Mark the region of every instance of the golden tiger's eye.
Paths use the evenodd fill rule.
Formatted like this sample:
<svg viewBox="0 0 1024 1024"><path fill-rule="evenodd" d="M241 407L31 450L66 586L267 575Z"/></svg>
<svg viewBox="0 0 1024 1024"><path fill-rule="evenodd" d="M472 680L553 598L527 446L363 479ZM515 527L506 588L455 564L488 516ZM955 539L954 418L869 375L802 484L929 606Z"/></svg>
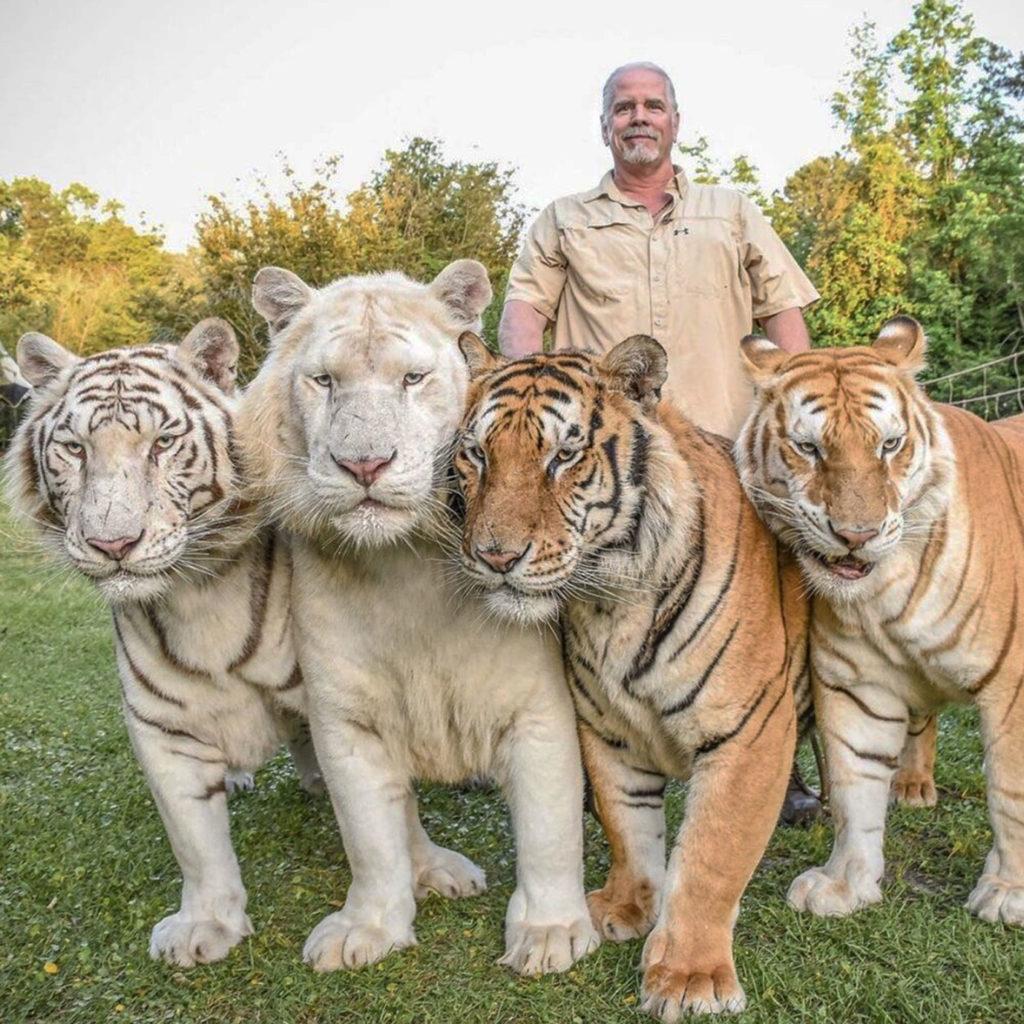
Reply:
<svg viewBox="0 0 1024 1024"><path fill-rule="evenodd" d="M815 457L819 455L819 450L817 445L812 442L798 442L797 445L798 450L804 454L810 456Z"/></svg>
<svg viewBox="0 0 1024 1024"><path fill-rule="evenodd" d="M883 452L892 454L897 451L902 445L903 437L892 437L883 442L882 447Z"/></svg>
<svg viewBox="0 0 1024 1024"><path fill-rule="evenodd" d="M576 456L577 452L576 450L568 448L561 448L556 453L554 457L556 461L564 463L570 461Z"/></svg>
<svg viewBox="0 0 1024 1024"><path fill-rule="evenodd" d="M478 445L470 443L466 445L464 450L471 459L479 464L483 464L485 457L483 449Z"/></svg>

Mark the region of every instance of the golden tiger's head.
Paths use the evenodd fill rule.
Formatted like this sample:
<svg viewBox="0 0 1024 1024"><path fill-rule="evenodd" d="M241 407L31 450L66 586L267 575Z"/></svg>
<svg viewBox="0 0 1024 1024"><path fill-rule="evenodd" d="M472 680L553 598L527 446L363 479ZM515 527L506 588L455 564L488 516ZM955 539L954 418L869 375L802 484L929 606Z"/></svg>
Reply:
<svg viewBox="0 0 1024 1024"><path fill-rule="evenodd" d="M495 614L519 621L538 621L555 616L564 596L600 593L614 569L617 553L633 551L638 541L653 445L645 416L655 405L667 372L664 348L646 335L628 339L602 357L574 351L507 361L491 354L477 337L466 333L459 341L471 372L468 406L454 458L455 473L466 507L461 556L462 570L485 592L488 606Z"/></svg>
<svg viewBox="0 0 1024 1024"><path fill-rule="evenodd" d="M109 602L148 600L160 595L175 578L210 575L209 559L235 521L231 511L239 484L232 439L234 378L239 345L229 324L211 318L198 324L179 345L157 345L111 350L80 359L44 335L33 333L22 336L16 353L21 370L33 386L30 411L17 430L7 460L8 494L14 510L35 522L51 552L96 583Z"/></svg>
<svg viewBox="0 0 1024 1024"><path fill-rule="evenodd" d="M763 338L749 337L742 341L742 354L756 389L754 407L737 440L735 451L743 485L769 527L795 551L812 586L831 598L856 599L859 583L906 538L920 532L944 497L952 466L944 428L914 377L924 364L926 338L918 322L903 315L886 322L873 346L813 350L791 356Z"/></svg>

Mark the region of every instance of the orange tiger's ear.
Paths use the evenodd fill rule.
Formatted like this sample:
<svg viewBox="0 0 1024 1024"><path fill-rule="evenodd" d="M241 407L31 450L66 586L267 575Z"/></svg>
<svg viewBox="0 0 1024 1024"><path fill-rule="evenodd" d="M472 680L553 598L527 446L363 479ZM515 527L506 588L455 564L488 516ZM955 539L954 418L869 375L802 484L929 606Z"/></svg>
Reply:
<svg viewBox="0 0 1024 1024"><path fill-rule="evenodd" d="M463 331L458 340L458 345L468 367L471 380L483 374L506 364L508 360L493 353L477 335L470 331Z"/></svg>
<svg viewBox="0 0 1024 1024"><path fill-rule="evenodd" d="M882 327L872 347L879 356L897 368L913 375L925 367L925 357L927 342L925 334L920 324L909 316L901 315L888 320Z"/></svg>
<svg viewBox="0 0 1024 1024"><path fill-rule="evenodd" d="M640 404L646 413L651 411L659 402L661 388L667 378L667 353L660 343L650 336L639 334L628 338L611 349L598 364L600 370L605 375L612 390L619 391Z"/></svg>
<svg viewBox="0 0 1024 1024"><path fill-rule="evenodd" d="M212 317L203 320L194 327L178 346L178 355L198 372L200 376L228 394L234 393L239 347L233 328L223 319Z"/></svg>
<svg viewBox="0 0 1024 1024"><path fill-rule="evenodd" d="M757 386L763 387L774 378L790 355L767 338L755 335L748 335L741 340L740 349L746 371L752 382Z"/></svg>

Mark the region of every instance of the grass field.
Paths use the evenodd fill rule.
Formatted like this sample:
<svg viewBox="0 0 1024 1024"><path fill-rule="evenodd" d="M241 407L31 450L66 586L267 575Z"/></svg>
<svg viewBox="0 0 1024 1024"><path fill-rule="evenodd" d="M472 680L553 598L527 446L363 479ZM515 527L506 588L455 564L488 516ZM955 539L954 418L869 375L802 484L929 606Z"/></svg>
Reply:
<svg viewBox="0 0 1024 1024"><path fill-rule="evenodd" d="M499 966L504 906L513 886L512 844L505 807L493 791L460 792L428 785L421 789L423 820L436 841L458 848L486 868L491 889L476 900L450 903L433 896L420 906L417 947L354 974L315 975L300 963L301 945L314 923L342 901L349 876L329 804L303 795L283 757L257 775L257 790L232 802L233 831L257 933L222 963L185 972L149 960L146 952L151 925L178 906L179 876L156 813L130 751L120 717L108 616L86 585L56 581L5 519L0 519L0 1023L159 1022L271 1024L329 1022L492 1024L637 1024L639 942L604 947L564 976L522 981ZM976 723L970 711L956 710L942 719L938 772L942 800L937 811L894 811L890 817L885 904L842 921L797 916L783 901L793 875L827 857L830 828L777 832L745 897L736 934L737 965L750 1002L746 1022L1024 1022L1024 933L975 922L962 908L990 843ZM599 827L587 819L587 881L598 886L608 865ZM673 823L679 819L683 795L676 791L670 804Z"/></svg>

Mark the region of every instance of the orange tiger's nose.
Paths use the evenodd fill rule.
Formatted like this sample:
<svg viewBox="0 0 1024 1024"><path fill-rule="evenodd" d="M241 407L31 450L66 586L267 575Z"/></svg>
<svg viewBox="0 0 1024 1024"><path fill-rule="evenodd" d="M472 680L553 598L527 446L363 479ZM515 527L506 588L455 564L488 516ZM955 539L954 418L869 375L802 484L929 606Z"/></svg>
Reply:
<svg viewBox="0 0 1024 1024"><path fill-rule="evenodd" d="M527 547L517 552L489 550L477 548L475 553L477 558L483 561L498 573L507 573L526 555Z"/></svg>
<svg viewBox="0 0 1024 1024"><path fill-rule="evenodd" d="M359 460L345 460L335 458L336 464L351 474L363 487L369 487L384 471L394 458L394 451L391 456L384 458L367 458Z"/></svg>
<svg viewBox="0 0 1024 1024"><path fill-rule="evenodd" d="M141 532L133 538L129 537L122 537L110 539L87 537L86 542L91 546L101 551L116 561L122 560L141 538Z"/></svg>
<svg viewBox="0 0 1024 1024"><path fill-rule="evenodd" d="M863 531L857 531L852 529L838 528L834 524L830 524L832 530L834 534L848 545L851 549L855 549L865 544L878 535L879 530L875 529Z"/></svg>

